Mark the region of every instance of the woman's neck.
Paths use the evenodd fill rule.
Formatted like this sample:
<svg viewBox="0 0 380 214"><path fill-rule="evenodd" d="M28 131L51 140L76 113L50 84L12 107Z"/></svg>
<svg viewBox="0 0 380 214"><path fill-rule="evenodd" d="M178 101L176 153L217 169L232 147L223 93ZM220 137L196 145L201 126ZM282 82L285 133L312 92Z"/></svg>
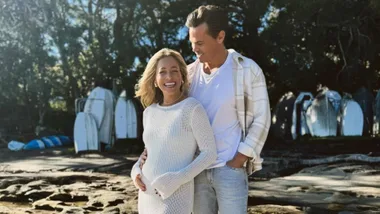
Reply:
<svg viewBox="0 0 380 214"><path fill-rule="evenodd" d="M183 93L181 93L181 94L168 97L169 96L164 96L163 100L161 104L163 106L168 106L173 105L183 100L185 97Z"/></svg>

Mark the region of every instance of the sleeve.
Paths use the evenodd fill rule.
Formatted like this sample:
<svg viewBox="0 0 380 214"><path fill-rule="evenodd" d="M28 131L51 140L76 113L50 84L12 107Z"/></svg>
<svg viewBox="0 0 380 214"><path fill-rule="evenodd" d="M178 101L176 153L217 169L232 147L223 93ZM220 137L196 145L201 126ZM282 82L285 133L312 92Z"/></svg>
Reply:
<svg viewBox="0 0 380 214"><path fill-rule="evenodd" d="M260 157L260 153L263 147L267 137L271 121L270 114L270 108L268 94L266 84L265 77L261 69L257 66L252 68L255 74L251 80L248 95L245 99L248 104L246 102L246 108L248 108L246 111L247 117L252 117L252 123L248 125L248 129L246 135L245 140L239 144L238 151L239 152L247 156L252 158L256 162L262 161Z"/></svg>
<svg viewBox="0 0 380 214"><path fill-rule="evenodd" d="M189 165L182 169L178 171L165 173L153 180L151 184L160 194L163 199L167 198L171 195L182 185L190 181L201 172L209 166L216 160L217 156L215 141L213 131L209 122L208 117L203 107L199 103L194 109L192 113L191 120L191 127L199 149L200 153Z"/></svg>

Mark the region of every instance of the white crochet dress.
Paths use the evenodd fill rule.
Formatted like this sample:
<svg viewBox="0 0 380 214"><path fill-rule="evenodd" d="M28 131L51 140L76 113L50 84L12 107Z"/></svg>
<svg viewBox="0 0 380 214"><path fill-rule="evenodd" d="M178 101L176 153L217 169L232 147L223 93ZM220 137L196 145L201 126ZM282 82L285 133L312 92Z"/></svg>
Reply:
<svg viewBox="0 0 380 214"><path fill-rule="evenodd" d="M194 189L193 178L215 161L217 157L214 136L206 112L200 103L193 98L189 97L180 102L170 106L161 106L157 104L153 104L144 110L143 120L144 128L143 139L148 153L148 157L141 171L139 167L139 161L132 167L131 177L135 181L137 174L141 174L142 180L146 186L146 192L139 190L138 208L139 214L191 214L193 206ZM194 159L197 148L199 148L200 154ZM156 194L156 189L161 196Z"/></svg>

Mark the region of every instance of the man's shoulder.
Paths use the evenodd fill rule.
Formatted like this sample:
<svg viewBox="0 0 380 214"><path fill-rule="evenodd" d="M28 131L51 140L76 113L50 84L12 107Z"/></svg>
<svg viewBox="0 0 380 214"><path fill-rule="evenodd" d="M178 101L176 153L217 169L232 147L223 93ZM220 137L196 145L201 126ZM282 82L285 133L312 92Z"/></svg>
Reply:
<svg viewBox="0 0 380 214"><path fill-rule="evenodd" d="M251 72L252 72L256 75L255 76L260 73L262 73L262 69L260 67L253 59L246 57L232 49L228 50L233 54L233 58L237 61L238 61L240 65L244 68L245 68L244 71ZM248 68L250 69L247 69Z"/></svg>
<svg viewBox="0 0 380 214"><path fill-rule="evenodd" d="M188 79L189 83L191 83L193 79L194 74L195 76L197 64L199 64L198 60L194 61L193 63L191 63L188 65L187 66Z"/></svg>
<svg viewBox="0 0 380 214"><path fill-rule="evenodd" d="M187 65L187 68L188 72L193 72L195 70L196 66L198 63L198 62L196 59L195 61Z"/></svg>
<svg viewBox="0 0 380 214"><path fill-rule="evenodd" d="M187 65L188 68L195 66L195 65L197 61L195 59L195 61Z"/></svg>

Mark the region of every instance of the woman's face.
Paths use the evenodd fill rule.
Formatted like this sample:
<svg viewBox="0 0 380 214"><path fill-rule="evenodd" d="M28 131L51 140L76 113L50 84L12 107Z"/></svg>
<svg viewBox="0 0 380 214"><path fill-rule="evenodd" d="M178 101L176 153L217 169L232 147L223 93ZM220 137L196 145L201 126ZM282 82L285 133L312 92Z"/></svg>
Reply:
<svg viewBox="0 0 380 214"><path fill-rule="evenodd" d="M182 77L179 65L177 61L173 58L173 57L169 56L163 58L158 61L156 72L156 83L162 92L164 97L164 99L170 97L174 98L178 98L181 94L181 90L180 90L182 82Z"/></svg>

